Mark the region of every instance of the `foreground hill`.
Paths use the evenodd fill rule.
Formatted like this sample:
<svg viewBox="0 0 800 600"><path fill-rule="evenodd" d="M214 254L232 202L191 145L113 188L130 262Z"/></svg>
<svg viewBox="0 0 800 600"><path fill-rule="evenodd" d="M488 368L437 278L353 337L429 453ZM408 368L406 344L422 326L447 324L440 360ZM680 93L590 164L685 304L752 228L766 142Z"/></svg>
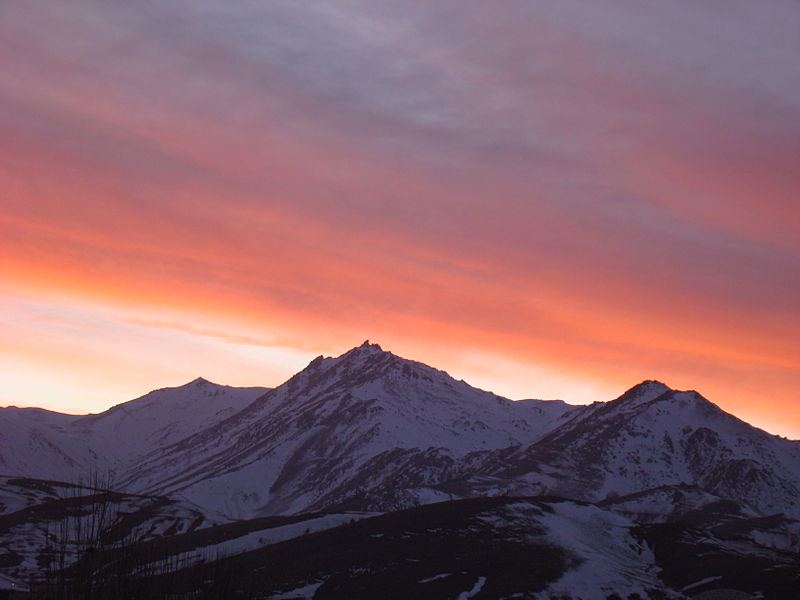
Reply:
<svg viewBox="0 0 800 600"><path fill-rule="evenodd" d="M548 600L683 599L713 589L737 589L759 598L794 599L800 586L800 554L764 543L788 528L798 531L798 522L779 518L761 519L745 516L733 505L712 502L669 523L641 525L605 507L561 498L542 496L477 498L444 502L378 515L359 513L311 514L256 519L187 530L167 537L150 537L138 543L122 545L109 544L69 565L59 583L72 592L102 599L132 594L138 598L167 598L186 597L239 599L270 598L358 599L525 598ZM43 557L29 552L28 564ZM97 573L89 588L87 573ZM125 566L126 577L119 576L120 564Z"/></svg>

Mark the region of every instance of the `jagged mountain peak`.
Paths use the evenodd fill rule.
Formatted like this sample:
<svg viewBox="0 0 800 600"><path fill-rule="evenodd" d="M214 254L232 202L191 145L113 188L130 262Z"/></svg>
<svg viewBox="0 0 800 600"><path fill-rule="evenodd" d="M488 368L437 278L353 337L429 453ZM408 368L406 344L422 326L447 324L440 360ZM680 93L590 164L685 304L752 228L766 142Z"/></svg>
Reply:
<svg viewBox="0 0 800 600"><path fill-rule="evenodd" d="M368 487L381 487L390 471L426 474L433 479L443 479L456 462L470 453L525 446L556 424L562 414L572 409L568 404L533 400L518 403L473 387L433 367L395 355L367 342L337 357L316 357L306 368L229 419L176 445L169 453L155 454L130 479L158 490L208 490L198 495L217 495L215 485L249 490L235 508L223 493L215 510L237 514L285 513L342 502Z"/></svg>
<svg viewBox="0 0 800 600"><path fill-rule="evenodd" d="M582 432L581 434L597 438L595 427L602 423L604 428L618 429L626 431L633 427L654 427L658 429L669 426L678 427L686 431L693 430L701 424L737 428L744 426L748 431L754 428L726 412L694 390L675 390L658 381L646 380L630 389L614 400L594 403L581 412L577 412L570 426L563 428L557 435L562 436L569 430Z"/></svg>
<svg viewBox="0 0 800 600"><path fill-rule="evenodd" d="M656 380L645 380L629 389L616 399L610 402L609 405L624 405L627 407L637 406L651 401L667 393L674 391L668 385Z"/></svg>
<svg viewBox="0 0 800 600"><path fill-rule="evenodd" d="M323 365L326 369L331 366L346 363L351 364L362 363L370 359L391 357L398 358L390 352L383 350L380 345L371 343L367 339L361 345L354 347L347 351L336 357L320 355L313 359L306 368L300 371L298 375L307 370L319 370Z"/></svg>
<svg viewBox="0 0 800 600"><path fill-rule="evenodd" d="M529 463L514 472L517 477L526 468L532 480L540 476L540 464L549 463L569 475L555 480L555 493L597 500L609 493L625 494L662 485L692 484L721 497L739 499L757 510L797 514L797 484L800 479L800 447L755 428L723 410L697 392L674 390L659 382L646 380L611 402L594 404L534 444L527 452Z"/></svg>
<svg viewBox="0 0 800 600"><path fill-rule="evenodd" d="M359 346L353 348L333 359L339 364L344 364L361 367L366 363L382 362L386 363L423 364L397 355L388 350L384 350L378 343L371 343L367 340Z"/></svg>
<svg viewBox="0 0 800 600"><path fill-rule="evenodd" d="M661 381L653 379L643 381L629 389L626 393L634 393L639 394L663 392L668 391L672 389Z"/></svg>
<svg viewBox="0 0 800 600"><path fill-rule="evenodd" d="M598 416L605 415L610 416L619 414L639 413L653 409L663 412L669 406L676 410L691 408L701 411L705 416L720 415L731 417L716 405L694 390L676 390L659 381L653 380L646 380L628 390L618 398L609 402L600 404L594 415Z"/></svg>
<svg viewBox="0 0 800 600"><path fill-rule="evenodd" d="M456 381L447 373L420 362L405 358L382 349L380 345L366 342L336 357L325 357L321 355L312 360L309 365L284 384L290 390L307 389L311 385L318 388L343 385L348 387L375 384L382 386L400 382L405 382L413 387L418 383L429 384L435 382L441 386L462 388L469 387L465 382Z"/></svg>
<svg viewBox="0 0 800 600"><path fill-rule="evenodd" d="M353 348L350 352L355 352L376 354L378 353L385 352L378 343L371 343L367 338L360 346Z"/></svg>
<svg viewBox="0 0 800 600"><path fill-rule="evenodd" d="M337 365L361 369L379 363L386 363L406 360L388 351L384 350L377 344L371 344L368 340L359 346L355 347L348 351L333 359Z"/></svg>

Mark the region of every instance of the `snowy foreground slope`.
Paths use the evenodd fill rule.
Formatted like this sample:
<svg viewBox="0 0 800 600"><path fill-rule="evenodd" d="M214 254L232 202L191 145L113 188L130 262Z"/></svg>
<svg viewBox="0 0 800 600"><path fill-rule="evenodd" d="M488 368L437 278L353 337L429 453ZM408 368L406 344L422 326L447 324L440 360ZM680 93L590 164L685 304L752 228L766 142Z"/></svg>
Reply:
<svg viewBox="0 0 800 600"><path fill-rule="evenodd" d="M97 415L72 416L36 409L0 408L0 541L10 554L0 554L0 574L15 585L35 575L64 520L90 515L97 496L114 500L105 540L108 562L120 561L113 546L122 539L142 547L139 572L158 573L153 556L166 556L185 573L184 583L219 575L195 574L223 554L238 556L240 568L252 571L265 560L284 565L282 574L259 579L261 597L371 597L367 591L389 577L411 597L511 597L498 578L526 587L530 597L685 597L716 586L771 593L764 597L800 597L785 590L800 590L800 442L772 436L728 414L695 392L675 391L654 380L643 382L613 401L583 406L540 400L512 401L475 388L427 365L398 357L367 343L336 358L319 358L278 388L229 388L199 379L178 388L158 390ZM393 562L392 554L431 544L449 554L470 540L477 545L468 565L431 561L425 568ZM390 560L391 572L348 551L348 544ZM403 520L411 517L438 521L420 530ZM500 563L490 561L491 547L509 549ZM395 545L389 532L396 522L405 522ZM478 531L495 545L483 546L473 534ZM714 557L699 567L692 554ZM525 576L531 563L544 571Z"/></svg>
<svg viewBox="0 0 800 600"><path fill-rule="evenodd" d="M596 505L552 497L487 497L443 502L377 515L354 512L268 517L183 530L161 538L150 536L132 545L103 544L89 556L78 557L67 570L67 581L83 582L89 565L97 575L92 598L118 598L121 592L140 598L223 598L408 599L507 598L607 600L617 598L682 599L704 591L723 588L745 590L760 598L794 599L800 584L800 554L764 543L788 525L779 519L758 520L715 505L688 513L683 520L668 524L639 525L629 518ZM50 511L34 510L10 519L14 524L1 541L15 541L14 555L4 554L4 563L18 562L13 566L0 567L0 576L20 587L36 573L34 565L53 556L52 544L37 552L24 548L38 539L16 535L15 531L45 532ZM143 507L165 499L120 497L120 506ZM122 562L128 573L149 573L146 577L119 579L113 576ZM144 509L138 525L152 531ZM173 523L183 524L179 514ZM164 521L164 510L156 518Z"/></svg>

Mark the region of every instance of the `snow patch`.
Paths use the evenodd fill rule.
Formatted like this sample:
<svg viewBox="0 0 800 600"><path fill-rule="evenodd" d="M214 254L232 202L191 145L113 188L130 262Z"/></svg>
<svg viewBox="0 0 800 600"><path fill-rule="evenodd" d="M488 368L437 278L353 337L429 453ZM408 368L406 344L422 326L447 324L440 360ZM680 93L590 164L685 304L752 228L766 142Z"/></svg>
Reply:
<svg viewBox="0 0 800 600"><path fill-rule="evenodd" d="M714 576L710 577L704 578L686 586L680 590L684 592L709 583L722 579L722 576Z"/></svg>
<svg viewBox="0 0 800 600"><path fill-rule="evenodd" d="M474 585L470 590L463 592L459 595L457 600L468 600L472 598L478 594L481 590L486 582L487 578L482 576L480 576Z"/></svg>
<svg viewBox="0 0 800 600"><path fill-rule="evenodd" d="M440 574L430 577L419 580L418 583L427 583L449 577L453 574L449 573L442 573L444 574Z"/></svg>
<svg viewBox="0 0 800 600"><path fill-rule="evenodd" d="M593 505L584 505L566 501L553 504L555 512L542 514L537 520L547 527L547 536L557 545L564 548L574 556L575 561L559 579L548 587L542 597L569 595L587 600L605 600L612 592L625 597L636 592L643 597L648 597L647 589L662 588L658 579L654 556L648 547L631 536L628 529L634 524L624 517L603 510Z"/></svg>
<svg viewBox="0 0 800 600"><path fill-rule="evenodd" d="M296 600L297 598L301 598L305 600L312 600L316 591L324 582L315 582L295 589L275 595L267 596L268 600Z"/></svg>

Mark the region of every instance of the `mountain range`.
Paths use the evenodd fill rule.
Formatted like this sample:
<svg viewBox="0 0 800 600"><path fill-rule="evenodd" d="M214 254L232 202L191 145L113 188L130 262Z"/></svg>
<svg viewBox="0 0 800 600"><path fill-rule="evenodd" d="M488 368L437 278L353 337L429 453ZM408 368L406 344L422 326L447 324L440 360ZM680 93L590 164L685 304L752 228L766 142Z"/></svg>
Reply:
<svg viewBox="0 0 800 600"><path fill-rule="evenodd" d="M381 581L394 578L397 597L581 597L685 597L727 585L763 597L800 598L800 442L771 435L736 418L693 391L676 391L657 381L643 381L612 401L576 406L557 400L510 400L473 387L427 365L399 357L367 342L336 358L319 357L285 383L275 388L235 388L197 379L181 387L158 390L95 415L73 416L32 408L0 408L0 536L8 555L0 555L0 571L12 587L35 575L55 523L62 515L55 507L75 506L78 498L113 500L106 525L118 533L106 537L152 545L170 539L187 570L207 563L210 550L234 557L248 573L258 572L260 555L275 563L278 546L308 554L312 542L370 549L371 554L390 557L392 551L415 554L427 543L442 548L483 531L460 565L453 557L419 558L426 568L387 570L356 553L347 563L323 553L305 571L296 565L283 567L280 577L259 577L256 597L365 597ZM525 577L524 559L510 558L516 552L547 565L540 577ZM700 551L720 558L705 570L681 559ZM494 540L495 559L478 561L489 549L484 540ZM740 556L749 557L747 570L737 565Z"/></svg>

